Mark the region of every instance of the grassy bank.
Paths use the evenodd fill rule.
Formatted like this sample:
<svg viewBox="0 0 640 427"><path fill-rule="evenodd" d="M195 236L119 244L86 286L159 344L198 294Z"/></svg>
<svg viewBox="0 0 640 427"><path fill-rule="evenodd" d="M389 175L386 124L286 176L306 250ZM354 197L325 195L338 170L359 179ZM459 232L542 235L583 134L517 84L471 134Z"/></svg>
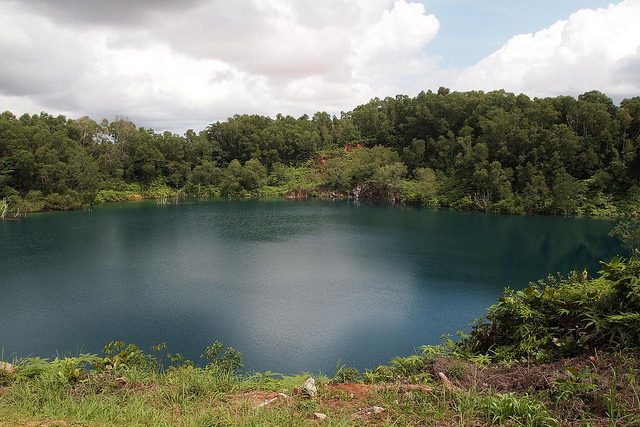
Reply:
<svg viewBox="0 0 640 427"><path fill-rule="evenodd" d="M51 360L30 357L0 366L0 426L62 425L95 426L117 425L186 426L335 425L507 425L512 426L601 425L640 426L640 259L607 262L597 278L590 279L582 272L562 278L552 277L516 292L507 290L499 302L489 308L487 317L476 324L469 334L462 334L457 341L446 337L441 345L421 347L421 352L363 372L339 364L333 378L305 373L296 376L242 372L242 354L217 342L203 350L203 363L196 364L166 350L162 344L148 352L117 341L106 346L102 355L82 355ZM304 386L307 378L315 378L315 391Z"/></svg>
<svg viewBox="0 0 640 427"><path fill-rule="evenodd" d="M397 380L375 381L335 378L316 378L317 396L312 399L300 390L307 376L276 377L268 374L240 377L212 368L203 369L186 366L174 367L160 374L131 367L117 371L82 373L78 379L67 383L52 367L37 378L23 379L3 388L0 401L0 425L63 425L102 426L112 425L189 426L329 425L333 426L370 425L516 425L539 426L572 425L638 425L640 418L639 388L636 382L639 367L637 356L617 354L601 354L532 366L517 364L509 367L498 365L482 366L460 359L448 357L425 358L419 377L404 377L399 371ZM443 383L437 373L445 374L449 382ZM316 413L327 415L323 422ZM399 361L390 368L399 369Z"/></svg>

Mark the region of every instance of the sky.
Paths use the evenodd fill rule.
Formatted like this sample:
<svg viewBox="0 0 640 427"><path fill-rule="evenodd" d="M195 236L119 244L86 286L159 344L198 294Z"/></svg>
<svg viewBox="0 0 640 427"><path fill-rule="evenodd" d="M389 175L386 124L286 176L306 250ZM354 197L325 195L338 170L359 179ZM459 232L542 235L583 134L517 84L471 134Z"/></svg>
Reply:
<svg viewBox="0 0 640 427"><path fill-rule="evenodd" d="M576 95L597 88L616 100L640 95L640 0L607 1L587 0L287 0L109 0L0 0L0 111L63 114L73 118L88 115L95 119L125 117L144 127L181 133L190 127L199 131L211 123L240 113L308 115L324 110L337 115L375 97L410 95L444 86L456 90L487 90L502 89L531 96Z"/></svg>
<svg viewBox="0 0 640 427"><path fill-rule="evenodd" d="M436 15L441 25L438 35L428 46L428 52L442 57L442 66L458 68L473 65L485 56L497 50L514 35L535 32L547 27L561 19L565 19L578 9L605 7L613 2L609 0L450 0L423 0L422 3L427 11Z"/></svg>

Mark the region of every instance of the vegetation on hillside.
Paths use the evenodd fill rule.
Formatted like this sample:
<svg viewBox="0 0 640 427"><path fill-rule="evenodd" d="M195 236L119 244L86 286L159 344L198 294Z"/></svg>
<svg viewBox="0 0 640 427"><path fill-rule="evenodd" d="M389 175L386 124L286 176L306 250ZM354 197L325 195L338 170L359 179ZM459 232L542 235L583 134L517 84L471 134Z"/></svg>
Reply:
<svg viewBox="0 0 640 427"><path fill-rule="evenodd" d="M212 124L199 133L189 129L183 136L138 127L126 119L94 121L86 116L76 120L44 113L17 117L9 112L0 114L0 215L5 217L33 211L82 208L101 202L190 195L194 197L327 197L373 199L400 203L524 214L539 213L565 215L616 215L640 213L640 97L625 99L618 106L597 90L574 97L535 98L504 92L452 92L444 88L410 97L375 99L337 117L319 111L311 117L240 115Z"/></svg>
<svg viewBox="0 0 640 427"><path fill-rule="evenodd" d="M441 345L422 347L421 352L363 372L339 363L333 378L316 374L317 395L303 386L310 374L287 376L271 373L243 373L241 353L216 342L203 351L204 364L198 365L166 350L166 345L155 346L151 354L117 341L105 346L103 355L83 355L53 359L27 358L0 365L0 425L66 425L99 426L105 425L194 426L314 425L495 425L518 426L599 425L633 426L640 425L640 322L640 259L632 257L628 260L615 259L605 264L598 278L590 279L583 272L536 283L517 293L507 290L498 303L489 308L487 316L457 342L447 337Z"/></svg>

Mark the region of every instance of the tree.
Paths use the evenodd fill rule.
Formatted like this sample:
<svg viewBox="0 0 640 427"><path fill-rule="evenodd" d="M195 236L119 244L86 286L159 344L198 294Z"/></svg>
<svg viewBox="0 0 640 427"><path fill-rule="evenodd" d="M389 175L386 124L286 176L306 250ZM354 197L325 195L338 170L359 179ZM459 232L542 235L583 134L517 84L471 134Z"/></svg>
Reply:
<svg viewBox="0 0 640 427"><path fill-rule="evenodd" d="M618 238L626 249L628 249L631 254L640 255L640 218L636 217L621 221L614 228L611 232L610 235Z"/></svg>
<svg viewBox="0 0 640 427"><path fill-rule="evenodd" d="M533 176L530 182L527 183L523 192L524 202L525 209L529 212L544 212L552 202L551 193L546 183L544 176L538 173Z"/></svg>
<svg viewBox="0 0 640 427"><path fill-rule="evenodd" d="M554 180L552 192L553 192L553 201L552 205L555 212L564 214L565 215L575 214L577 212L578 202L578 197L582 188L578 180L565 172L561 172Z"/></svg>

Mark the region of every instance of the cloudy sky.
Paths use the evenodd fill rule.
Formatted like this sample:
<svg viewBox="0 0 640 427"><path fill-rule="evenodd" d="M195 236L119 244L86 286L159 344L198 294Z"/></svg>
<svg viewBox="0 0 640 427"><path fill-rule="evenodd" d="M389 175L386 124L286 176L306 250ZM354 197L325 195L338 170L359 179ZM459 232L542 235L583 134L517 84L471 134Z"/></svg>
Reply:
<svg viewBox="0 0 640 427"><path fill-rule="evenodd" d="M609 1L545 0L313 0L0 0L0 111L61 113L75 118L86 114L96 119L124 116L145 127L182 132L188 128L201 129L207 124L237 113L284 114L300 115L321 110L338 113L376 96L410 95L444 86L459 90L502 88L535 96L574 95L593 89L602 90L617 100L640 95L640 0Z"/></svg>

